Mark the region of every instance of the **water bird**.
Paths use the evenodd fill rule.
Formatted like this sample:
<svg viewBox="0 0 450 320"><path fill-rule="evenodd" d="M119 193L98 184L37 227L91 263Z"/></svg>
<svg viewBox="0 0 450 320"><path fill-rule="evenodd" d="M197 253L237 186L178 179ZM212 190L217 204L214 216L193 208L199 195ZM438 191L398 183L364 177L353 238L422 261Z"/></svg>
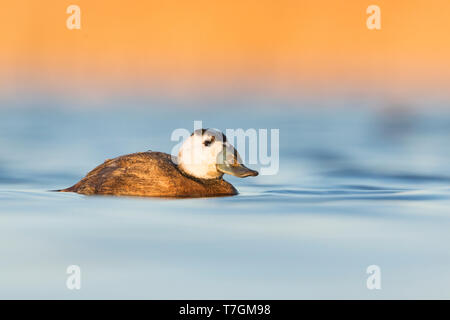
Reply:
<svg viewBox="0 0 450 320"><path fill-rule="evenodd" d="M138 196L147 197L208 197L237 195L238 191L229 183L222 178L225 173L242 178L250 176L257 176L258 172L248 168L243 164L240 156L237 151L227 140L225 135L219 131L211 129L198 129L193 132L190 137L185 140L181 146L177 157L162 152L146 151L120 156L113 159L109 159L89 172L84 178L71 187L56 191L65 192L75 192L80 194L89 195Z"/></svg>

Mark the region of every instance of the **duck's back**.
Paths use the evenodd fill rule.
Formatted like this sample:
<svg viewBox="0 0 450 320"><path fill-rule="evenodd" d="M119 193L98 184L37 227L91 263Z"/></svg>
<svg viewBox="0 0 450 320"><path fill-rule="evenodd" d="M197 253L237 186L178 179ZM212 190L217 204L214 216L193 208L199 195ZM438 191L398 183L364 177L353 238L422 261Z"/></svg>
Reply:
<svg viewBox="0 0 450 320"><path fill-rule="evenodd" d="M100 194L108 195L129 196L168 197L200 197L234 195L237 193L236 189L230 184L222 179L207 180L191 178L183 174L173 162L170 155L165 153L148 151L148 152L136 153L122 156L108 160L91 171L80 181L72 187L62 190L64 192L74 192L87 195Z"/></svg>

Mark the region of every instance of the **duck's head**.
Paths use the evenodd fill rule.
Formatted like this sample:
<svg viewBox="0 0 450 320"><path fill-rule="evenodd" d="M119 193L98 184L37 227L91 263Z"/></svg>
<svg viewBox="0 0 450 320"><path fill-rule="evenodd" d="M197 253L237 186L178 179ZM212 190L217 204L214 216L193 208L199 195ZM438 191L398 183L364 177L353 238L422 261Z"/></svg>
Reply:
<svg viewBox="0 0 450 320"><path fill-rule="evenodd" d="M249 176L257 176L258 172L250 169L243 165L242 161L237 151L226 139L225 135L217 130L209 129L200 129L194 131L190 137L183 142L178 154L178 165L181 170L191 176L202 179L214 179L222 177L224 173L243 178Z"/></svg>

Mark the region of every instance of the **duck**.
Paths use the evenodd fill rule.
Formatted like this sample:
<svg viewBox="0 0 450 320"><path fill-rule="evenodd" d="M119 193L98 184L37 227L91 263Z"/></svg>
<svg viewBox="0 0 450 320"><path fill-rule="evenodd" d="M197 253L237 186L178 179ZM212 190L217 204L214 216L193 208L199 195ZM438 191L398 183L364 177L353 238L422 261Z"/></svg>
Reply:
<svg viewBox="0 0 450 320"><path fill-rule="evenodd" d="M184 141L179 150L177 157L163 152L147 151L123 155L106 161L92 170L87 175L74 185L65 189L55 190L61 192L72 192L85 195L101 195L124 196L183 198L230 196L239 194L235 187L223 179L224 173L242 178L258 175L258 171L250 169L244 165L238 152L227 140L223 133L214 129L197 129Z"/></svg>

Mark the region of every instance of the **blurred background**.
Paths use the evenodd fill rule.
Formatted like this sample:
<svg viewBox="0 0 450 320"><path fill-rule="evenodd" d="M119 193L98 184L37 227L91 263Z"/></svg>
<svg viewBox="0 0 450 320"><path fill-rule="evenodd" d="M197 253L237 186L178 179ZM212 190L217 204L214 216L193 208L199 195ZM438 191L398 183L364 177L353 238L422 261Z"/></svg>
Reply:
<svg viewBox="0 0 450 320"><path fill-rule="evenodd" d="M350 0L210 1L16 0L0 0L0 298L109 298L202 299L395 298L449 298L450 156L450 2L446 0ZM278 174L244 179L225 177L241 192L237 197L175 200L93 197L47 191L71 186L105 159L150 149L169 153L177 142L170 141L171 132L179 127L193 130L193 120L202 120L205 127L223 129L280 129L279 168ZM83 278L80 292L66 289L66 267L73 264L81 266ZM382 291L366 289L366 267L375 263L381 267ZM381 8L381 30L368 30L366 7L376 4ZM67 6L74 4L81 8L81 30L66 28Z"/></svg>
<svg viewBox="0 0 450 320"><path fill-rule="evenodd" d="M448 16L450 4L447 0L426 0L372 1L355 0L341 1L326 0L232 1L130 1L76 0L9 1L3 0L0 16L0 26L2 30L2 49L0 53L0 79L2 99L14 104L18 97L38 97L42 95L68 99L81 108L81 101L100 103L120 97L167 97L181 100L206 97L218 99L232 95L282 99L355 97L376 98L389 102L416 105L425 101L448 99L448 84L450 80L450 43L447 39L450 28ZM366 8L374 3L381 8L381 30L368 30ZM81 29L69 30L66 26L67 6L77 4L81 10ZM303 102L296 107L308 107Z"/></svg>

